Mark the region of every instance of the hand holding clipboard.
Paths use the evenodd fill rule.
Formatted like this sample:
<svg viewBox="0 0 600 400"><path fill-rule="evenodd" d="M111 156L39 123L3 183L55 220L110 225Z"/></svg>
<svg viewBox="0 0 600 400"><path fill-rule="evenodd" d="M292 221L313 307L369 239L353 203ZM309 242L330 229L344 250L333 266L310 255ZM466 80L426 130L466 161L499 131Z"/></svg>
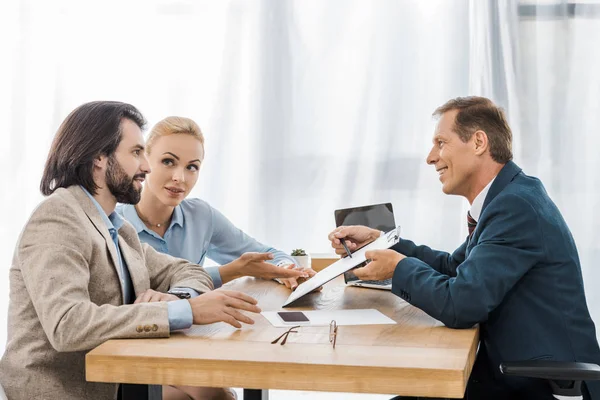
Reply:
<svg viewBox="0 0 600 400"><path fill-rule="evenodd" d="M377 239L367 244L363 247L353 252L351 257L344 257L319 272L309 280L298 286L294 292L292 292L284 304L284 308L301 297L307 294L347 271L366 261L366 252L373 250L377 250L388 249L397 243L399 239L398 231L399 227L393 230L384 234L379 233ZM347 247L352 248L352 244L356 248L357 244L350 242Z"/></svg>

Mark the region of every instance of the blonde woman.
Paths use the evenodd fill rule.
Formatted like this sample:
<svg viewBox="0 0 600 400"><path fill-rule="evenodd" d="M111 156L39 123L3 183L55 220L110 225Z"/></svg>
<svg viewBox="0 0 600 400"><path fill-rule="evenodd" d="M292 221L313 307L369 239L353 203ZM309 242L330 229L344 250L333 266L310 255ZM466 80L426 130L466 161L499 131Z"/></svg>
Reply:
<svg viewBox="0 0 600 400"><path fill-rule="evenodd" d="M141 241L147 243L157 250L202 265L207 257L222 265L205 268L213 280L215 289L238 277L251 276L267 279L282 278L278 281L293 290L299 284L298 280L313 276L315 271L294 269L294 259L281 251L258 242L231 223L224 215L203 200L196 198L186 198L195 185L204 156L204 137L198 125L192 119L172 116L162 120L151 129L146 144L146 153L151 170L146 179L139 203L135 205L120 205L117 211L134 226ZM187 388L182 388L186 395L173 388L165 388L164 395L168 399L234 398L235 394L228 389L200 388ZM189 294L174 292L175 295L184 297Z"/></svg>

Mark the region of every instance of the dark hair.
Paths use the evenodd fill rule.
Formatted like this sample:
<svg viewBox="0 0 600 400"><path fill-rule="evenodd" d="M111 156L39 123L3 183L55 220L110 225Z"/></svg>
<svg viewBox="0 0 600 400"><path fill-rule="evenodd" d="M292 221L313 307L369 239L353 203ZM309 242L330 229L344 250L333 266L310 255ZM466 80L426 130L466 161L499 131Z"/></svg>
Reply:
<svg viewBox="0 0 600 400"><path fill-rule="evenodd" d="M504 165L513 158L512 151L512 133L503 109L497 106L490 100L484 97L470 96L468 97L458 97L448 101L434 111L433 116L438 117L449 111L458 110L454 123L454 130L464 143L469 141L476 130L483 130L487 135L490 146L490 153L493 160Z"/></svg>
<svg viewBox="0 0 600 400"><path fill-rule="evenodd" d="M145 119L139 110L130 104L112 101L97 101L83 104L70 113L60 126L52 143L45 166L40 185L40 189L43 195L50 195L58 188L74 185L81 185L92 194L96 194L98 188L93 179L93 171L94 159L101 155L112 156L121 141L121 121L125 118L135 122L142 130L146 123Z"/></svg>

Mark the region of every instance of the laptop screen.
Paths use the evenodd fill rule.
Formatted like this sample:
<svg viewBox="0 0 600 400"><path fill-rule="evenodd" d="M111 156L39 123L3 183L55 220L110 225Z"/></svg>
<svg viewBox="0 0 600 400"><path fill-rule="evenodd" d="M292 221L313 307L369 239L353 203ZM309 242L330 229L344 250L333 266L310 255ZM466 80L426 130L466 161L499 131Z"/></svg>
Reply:
<svg viewBox="0 0 600 400"><path fill-rule="evenodd" d="M361 225L387 232L396 228L392 205L391 203L378 204L335 210L336 227L352 225ZM348 271L344 273L344 279L347 284L355 281L359 281L352 271ZM367 264L364 262L356 267L361 267Z"/></svg>
<svg viewBox="0 0 600 400"><path fill-rule="evenodd" d="M352 225L361 225L387 232L396 228L392 205L391 203L378 204L335 210L336 227Z"/></svg>

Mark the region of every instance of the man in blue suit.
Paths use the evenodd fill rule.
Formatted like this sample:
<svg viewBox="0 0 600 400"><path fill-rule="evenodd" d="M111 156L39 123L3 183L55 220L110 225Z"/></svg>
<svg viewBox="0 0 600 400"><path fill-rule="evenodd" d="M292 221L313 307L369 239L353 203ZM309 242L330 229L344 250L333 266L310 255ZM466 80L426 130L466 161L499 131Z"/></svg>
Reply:
<svg viewBox="0 0 600 400"><path fill-rule="evenodd" d="M580 264L575 243L561 214L538 179L527 175L512 161L512 134L503 111L486 98L467 97L452 99L436 110L434 116L439 117L427 163L436 168L444 193L465 196L471 205L468 215L469 235L463 244L451 254L415 244L402 238L392 249L367 252L366 256L373 261L353 272L361 279L376 280L393 279L392 292L452 328L468 328L479 323L481 340L479 351L467 388L465 399L552 399L550 386L543 380L505 377L499 372L501 362L540 359L585 362L600 364L600 353L595 328L587 307ZM381 232L363 226L339 227L328 236L339 255L346 252L338 239L343 238L352 250L380 236ZM585 382L583 390L585 399L600 398L599 382Z"/></svg>

